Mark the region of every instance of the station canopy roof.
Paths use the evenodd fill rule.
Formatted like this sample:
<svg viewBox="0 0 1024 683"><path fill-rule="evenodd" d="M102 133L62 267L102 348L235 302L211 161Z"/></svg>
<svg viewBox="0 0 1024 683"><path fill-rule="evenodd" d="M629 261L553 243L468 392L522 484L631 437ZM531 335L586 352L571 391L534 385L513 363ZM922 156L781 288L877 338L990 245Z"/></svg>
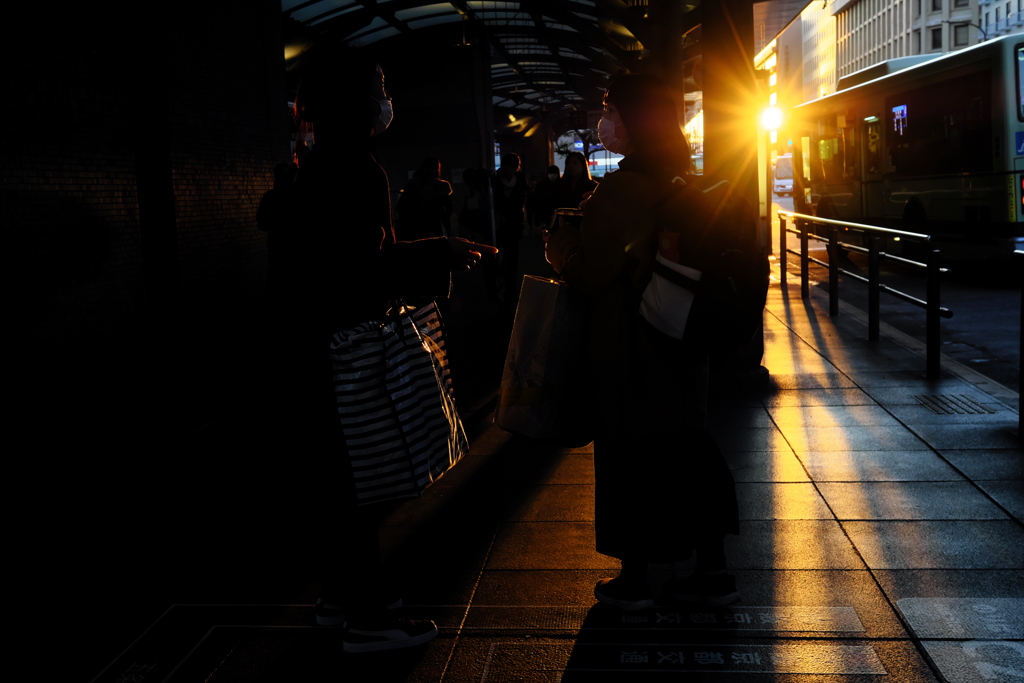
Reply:
<svg viewBox="0 0 1024 683"><path fill-rule="evenodd" d="M567 108L598 109L609 76L634 67L645 55L644 37L652 31L649 12L656 3L684 3L683 54L700 55L700 0L452 0L444 3L415 0L282 0L282 9L291 30L287 38L286 57L299 51L303 42L314 36L340 41L354 47L429 35L434 39L464 45L483 40L490 45L492 96L495 109L520 114ZM803 9L807 0L772 0L755 5L755 16L768 16L767 29L754 32L772 37ZM755 43L755 53L763 47Z"/></svg>

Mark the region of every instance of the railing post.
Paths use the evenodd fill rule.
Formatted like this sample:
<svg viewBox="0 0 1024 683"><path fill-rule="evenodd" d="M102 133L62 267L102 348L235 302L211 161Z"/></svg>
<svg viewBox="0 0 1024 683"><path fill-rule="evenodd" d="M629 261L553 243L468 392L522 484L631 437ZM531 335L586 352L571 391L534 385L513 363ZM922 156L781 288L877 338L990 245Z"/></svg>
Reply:
<svg viewBox="0 0 1024 683"><path fill-rule="evenodd" d="M870 341L878 341L880 337L880 256L879 251L880 237L874 236L869 238L868 283L869 290L868 295L868 337Z"/></svg>
<svg viewBox="0 0 1024 683"><path fill-rule="evenodd" d="M780 247L780 283L783 290L786 286L787 282L787 265L788 261L787 246L787 233L786 218L780 213L780 231L779 235Z"/></svg>
<svg viewBox="0 0 1024 683"><path fill-rule="evenodd" d="M829 292L830 316L836 316L839 314L839 249L838 228L834 226L829 226Z"/></svg>
<svg viewBox="0 0 1024 683"><path fill-rule="evenodd" d="M939 251L929 248L927 256L926 287L927 310L926 323L926 355L927 375L928 379L937 379L940 375L940 280Z"/></svg>
<svg viewBox="0 0 1024 683"><path fill-rule="evenodd" d="M805 220L799 220L798 224L800 231L801 255L801 298L805 300L809 299L809 269L808 236L808 222Z"/></svg>

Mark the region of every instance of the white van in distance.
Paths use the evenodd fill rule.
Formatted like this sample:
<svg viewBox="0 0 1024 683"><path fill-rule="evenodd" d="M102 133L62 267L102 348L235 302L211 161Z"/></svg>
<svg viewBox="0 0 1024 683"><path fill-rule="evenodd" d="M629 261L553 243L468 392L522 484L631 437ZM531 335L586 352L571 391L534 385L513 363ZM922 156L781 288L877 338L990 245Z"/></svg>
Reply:
<svg viewBox="0 0 1024 683"><path fill-rule="evenodd" d="M793 194L793 179L792 154L786 154L778 157L774 165L773 178L773 191L775 195L784 196Z"/></svg>

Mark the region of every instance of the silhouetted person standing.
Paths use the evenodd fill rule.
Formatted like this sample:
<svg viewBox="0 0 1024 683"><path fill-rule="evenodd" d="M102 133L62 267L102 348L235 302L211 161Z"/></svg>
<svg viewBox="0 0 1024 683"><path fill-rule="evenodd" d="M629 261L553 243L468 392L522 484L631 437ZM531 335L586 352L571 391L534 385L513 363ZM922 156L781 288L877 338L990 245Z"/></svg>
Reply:
<svg viewBox="0 0 1024 683"><path fill-rule="evenodd" d="M581 152L570 152L566 157L564 165L565 169L564 174L556 183L554 189L554 196L555 208L577 208L587 194L597 188L597 182L592 179L586 157Z"/></svg>
<svg viewBox="0 0 1024 683"><path fill-rule="evenodd" d="M532 199L534 220L536 225L542 228L548 228L555 209L559 208L555 199L555 189L560 178L560 171L557 165L550 165L547 170L545 176L541 178L533 190Z"/></svg>
<svg viewBox="0 0 1024 683"><path fill-rule="evenodd" d="M432 157L426 157L405 187L397 203L396 235L399 240L408 241L430 237L451 236L451 218L453 210L453 193L451 185L441 178L441 161Z"/></svg>
<svg viewBox="0 0 1024 683"><path fill-rule="evenodd" d="M388 177L372 154L372 142L391 122L392 110L379 65L360 53L347 52L343 55L323 54L307 68L296 98L296 113L313 132L311 149L301 156L292 189L292 210L279 212L281 222L269 226L277 269L271 296L280 372L274 394L280 398L276 414L288 427L288 459L301 463L310 486L305 497L314 519L302 521L295 529L313 528L309 544L322 584L315 615L319 625L343 627L342 641L346 652L365 652L407 647L428 641L438 634L434 622L403 619L396 610L402 605L396 577L387 577L380 557L378 527L381 505L357 506L353 477L334 393L330 349L334 333L383 316L395 296L447 296L452 270L468 269L493 248L456 238L437 238L398 243L394 238Z"/></svg>
<svg viewBox="0 0 1024 683"><path fill-rule="evenodd" d="M651 277L664 200L674 192L672 177L689 178L691 166L689 146L679 127L678 110L672 91L651 76L630 74L611 81L606 94L606 112L599 129L602 142L609 151L625 155L617 172L607 175L584 205L582 227L564 226L549 235L546 258L566 282L589 297L590 328L586 353L590 369L592 412L594 416L595 516L596 550L621 560L620 576L599 581L594 592L599 601L629 611L653 607L653 594L647 578L650 563L683 562L696 552L696 572L667 582L663 592L677 599L723 605L740 600L734 577L726 571L724 535L738 533L738 512L732 476L707 427L708 358L649 326L639 316L640 295Z"/></svg>
<svg viewBox="0 0 1024 683"><path fill-rule="evenodd" d="M477 238L486 235L486 240L490 240L490 229L487 185L488 181L486 174L480 169L474 168L468 168L463 171L463 180L464 190L461 201L458 207L458 219L460 234L467 235Z"/></svg>
<svg viewBox="0 0 1024 683"><path fill-rule="evenodd" d="M501 166L492 178L492 187L495 219L497 226L498 246L500 250L497 295L500 301L507 306L512 307L518 296L516 277L519 265L520 245L523 234L528 187L526 177L520 170L520 157L513 152L501 156Z"/></svg>

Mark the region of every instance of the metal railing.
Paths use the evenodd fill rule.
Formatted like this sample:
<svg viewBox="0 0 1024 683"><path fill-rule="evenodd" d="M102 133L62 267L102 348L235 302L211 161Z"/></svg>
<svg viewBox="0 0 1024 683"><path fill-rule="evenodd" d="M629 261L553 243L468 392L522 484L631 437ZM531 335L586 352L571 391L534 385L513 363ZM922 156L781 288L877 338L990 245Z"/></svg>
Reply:
<svg viewBox="0 0 1024 683"><path fill-rule="evenodd" d="M927 235L818 217L786 211L779 211L780 225L780 250L782 255L781 282L784 287L787 280L787 253L800 257L801 295L803 299L809 299L809 264L813 262L828 269L830 316L839 315L839 274L868 284L868 323L869 341L879 340L880 316L880 294L884 292L926 310L926 370L929 380L940 376L940 317L950 318L954 314L948 309L940 306L940 276L947 271L939 266L939 251L930 248L931 237ZM883 284L880 280L880 263L884 259L926 270L926 300L921 299ZM883 237L896 237L905 242L924 244L927 256L925 263L886 253L879 248ZM838 256L840 248L868 255L868 277L840 267ZM868 247L839 242L839 228L864 234ZM810 240L828 243L829 261L823 261L810 256L808 244ZM787 246L787 233L800 235L800 251L790 250ZM826 226L830 235L827 239L809 232L808 227L813 224ZM787 218L795 222L796 228L787 227Z"/></svg>

